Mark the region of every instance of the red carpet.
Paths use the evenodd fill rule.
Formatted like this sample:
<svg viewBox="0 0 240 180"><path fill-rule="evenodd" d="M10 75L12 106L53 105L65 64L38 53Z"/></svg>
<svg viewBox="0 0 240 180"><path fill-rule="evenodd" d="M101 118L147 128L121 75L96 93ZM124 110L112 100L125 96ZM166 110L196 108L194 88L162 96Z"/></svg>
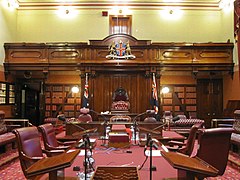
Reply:
<svg viewBox="0 0 240 180"><path fill-rule="evenodd" d="M11 162L7 164L0 167L0 180L24 180L26 179L23 174L21 169L20 164L18 159L16 159ZM238 167L233 168L229 162L229 164L223 176L219 177L212 178L208 178L208 180L234 180L239 179L240 175L240 167L236 168ZM147 167L149 165L146 163L145 167ZM238 159L239 160L240 160L239 156ZM140 171L144 171L144 168L143 170ZM154 178L153 180L155 180Z"/></svg>
<svg viewBox="0 0 240 180"><path fill-rule="evenodd" d="M99 144L102 144L97 142L99 148L94 152L93 157L95 160L97 165L117 165L115 166L123 165L127 165L132 166L141 165L146 157L143 154L143 149L137 146L131 146L130 151L131 149L132 153L126 153L126 149L122 150L114 151L103 149ZM13 151L3 157L1 154L0 158L1 162L5 159L14 157L12 161L4 165L0 166L0 180L23 180L27 179L23 175L20 164L19 159L15 159L17 154L16 150ZM212 178L208 178L208 180L221 180L232 179L230 180L240 179L240 166L235 165L240 163L240 158L239 154L234 153L230 152L229 157L230 160L223 176L219 177ZM175 177L176 173L167 162L162 162L161 157L154 157L153 160L153 165L157 166L157 171L153 172L153 180L159 180L170 176ZM149 179L149 157L148 160L143 167L139 172L140 175L143 180ZM74 161L73 166L79 166L82 168L83 157L79 157L77 161ZM70 176L76 176L76 172L72 171L72 168L67 168L65 174L65 175ZM131 158L131 162L129 165L129 158Z"/></svg>

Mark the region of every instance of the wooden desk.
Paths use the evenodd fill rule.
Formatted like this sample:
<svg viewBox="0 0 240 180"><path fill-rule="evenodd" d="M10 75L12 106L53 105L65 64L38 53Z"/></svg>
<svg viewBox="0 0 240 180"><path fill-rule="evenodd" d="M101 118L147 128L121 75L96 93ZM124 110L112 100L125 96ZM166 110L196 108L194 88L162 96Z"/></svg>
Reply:
<svg viewBox="0 0 240 180"><path fill-rule="evenodd" d="M99 133L99 136L103 136L104 132L104 127L103 122L98 122L93 121L95 122L85 123L75 123L77 122L71 123L66 123L66 135L70 136L74 133L76 132L83 131L83 129L87 130L88 129L97 128L97 132ZM138 123L138 127L143 127L151 130L156 129L155 131L159 131L160 134L162 134L162 122L151 123L141 122L136 122ZM114 124L122 124L129 128L129 127L134 125L134 123L132 122L108 122L108 126L112 126Z"/></svg>
<svg viewBox="0 0 240 180"><path fill-rule="evenodd" d="M172 140L180 141L183 142L186 138L186 137L174 131L167 131L163 130L162 132L162 136L160 136L157 138L162 144L166 144L168 142Z"/></svg>
<svg viewBox="0 0 240 180"><path fill-rule="evenodd" d="M231 125L229 124L233 125L233 124L235 120L236 119L230 118L223 118L221 119L212 119L211 122L211 128L215 128L219 127L219 124L228 124Z"/></svg>
<svg viewBox="0 0 240 180"><path fill-rule="evenodd" d="M181 179L193 180L196 178L194 178L196 174L205 174L211 176L216 176L218 172L218 170L209 164L197 157L192 158L188 156L179 153L173 152L169 152L161 151L162 156L176 169L178 169L178 178Z"/></svg>
<svg viewBox="0 0 240 180"><path fill-rule="evenodd" d="M96 167L101 166L114 167L112 166L125 167L136 167L141 166L146 158L144 154L144 147L134 146L130 146L129 148L125 149L118 149L114 150L113 148L103 148L102 143L104 143L100 140L97 140L96 146L97 147L92 150L93 152L93 157L95 160L95 165ZM152 160L152 164L157 167L156 171L152 171L153 180L160 180L166 178L173 179L177 177L177 170L172 167L162 156L154 156ZM71 167L65 169L65 175L68 177L76 177L76 171L72 171L74 166L79 166L81 167L80 172L84 172L84 168L82 168L84 166L82 166L84 158L84 153L83 155L77 156L77 157L74 161ZM149 167L150 161L149 163L150 158L148 158L142 170L139 170L139 175L141 180L149 180ZM161 149L160 145L158 149ZM131 152L129 154L127 150Z"/></svg>
<svg viewBox="0 0 240 180"><path fill-rule="evenodd" d="M29 125L29 120L27 119L4 119L4 121L6 124L7 125L11 127L11 126L14 127L28 127Z"/></svg>
<svg viewBox="0 0 240 180"><path fill-rule="evenodd" d="M79 154L80 150L78 150L68 153L63 153L59 155L42 159L38 161L31 166L26 170L28 178L29 177L31 177L47 173L49 173L49 180L56 180L57 178L57 170L63 169L71 166L74 160L77 156Z"/></svg>
<svg viewBox="0 0 240 180"><path fill-rule="evenodd" d="M132 119L138 115L139 114L135 113L121 112L123 113L119 112L120 113L115 112L115 113L108 114L104 114L98 115L98 118L102 120L104 120L103 117L104 117L109 121L112 116L130 116Z"/></svg>

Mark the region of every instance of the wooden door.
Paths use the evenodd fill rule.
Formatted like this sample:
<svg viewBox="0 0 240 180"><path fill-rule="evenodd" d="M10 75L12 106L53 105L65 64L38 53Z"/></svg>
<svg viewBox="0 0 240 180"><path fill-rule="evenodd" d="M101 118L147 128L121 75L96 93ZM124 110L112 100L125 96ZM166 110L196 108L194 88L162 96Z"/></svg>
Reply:
<svg viewBox="0 0 240 180"><path fill-rule="evenodd" d="M110 34L127 34L131 35L132 20L132 16L128 15L129 16L114 16L110 15L109 18L109 24Z"/></svg>
<svg viewBox="0 0 240 180"><path fill-rule="evenodd" d="M140 113L145 111L150 108L151 87L151 78L146 78L144 73L134 73L128 72L130 73L117 73L113 74L103 73L99 74L96 78L90 78L89 86L90 108L91 108L98 112L107 111L111 110L112 99L113 93L117 88L121 87L125 89L129 97L130 107L130 113Z"/></svg>
<svg viewBox="0 0 240 180"><path fill-rule="evenodd" d="M199 79L197 83L197 110L198 118L205 120L205 123L206 127L210 127L211 123L211 120L215 118L220 118L222 114L223 110L223 86L222 79L210 79L212 80L206 79Z"/></svg>

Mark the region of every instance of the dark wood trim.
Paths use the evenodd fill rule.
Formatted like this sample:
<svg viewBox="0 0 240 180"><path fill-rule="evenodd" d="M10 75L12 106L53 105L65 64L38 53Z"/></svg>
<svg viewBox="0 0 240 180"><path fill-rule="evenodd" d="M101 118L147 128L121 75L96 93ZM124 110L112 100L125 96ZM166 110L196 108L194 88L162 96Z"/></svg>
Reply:
<svg viewBox="0 0 240 180"><path fill-rule="evenodd" d="M192 72L219 71L226 71L232 74L234 65L233 60L233 43L153 43L149 40L139 40L130 35L122 34L110 35L102 40L90 40L89 46L86 42L72 43L4 43L5 53L5 60L4 65L6 74L19 72L27 70L40 73L41 75L51 71L87 71L106 71L120 72L125 71L143 71L147 72L154 68L158 71L188 71ZM136 58L131 60L123 59L108 59L105 57L109 54L108 47L112 41L118 42L120 40L125 42L129 41L132 53Z"/></svg>

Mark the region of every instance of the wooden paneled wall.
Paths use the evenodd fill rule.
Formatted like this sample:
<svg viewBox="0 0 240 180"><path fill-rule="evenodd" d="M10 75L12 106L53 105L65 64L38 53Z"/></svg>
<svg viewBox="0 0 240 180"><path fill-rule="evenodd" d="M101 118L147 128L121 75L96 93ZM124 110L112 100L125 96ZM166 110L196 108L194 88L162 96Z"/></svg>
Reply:
<svg viewBox="0 0 240 180"><path fill-rule="evenodd" d="M98 76L94 78L90 81L89 87L92 87L89 89L90 97L90 104L95 110L99 112L104 111L108 111L111 109L111 105L113 101L112 98L114 92L117 88L122 87L127 91L129 98L130 106L130 110L132 113L141 112L145 111L146 109L150 109L150 103L152 84L151 85L152 80L150 77L146 77L144 73L121 73L113 74L103 73Z"/></svg>
<svg viewBox="0 0 240 180"><path fill-rule="evenodd" d="M123 87L128 92L130 100L131 112L138 113L145 111L150 105L152 74L155 73L157 78L157 82L160 83L162 74L166 72L173 72L177 77L177 73L181 73L187 71L194 75L192 78L197 78L199 74L216 74L222 76L226 72L232 74L234 65L233 60L233 43L228 42L226 43L153 43L149 40L138 40L134 37L124 34L111 35L101 40L90 40L89 43L85 42L73 43L69 42L63 43L5 43L5 58L4 67L5 75L11 74L18 78L24 79L24 73L27 71L31 72L31 78L43 81L48 82L48 76L56 73L63 76L68 72L72 72L81 76L82 93L84 86L85 74L89 73L89 93L91 108L99 112L110 110L112 101L112 93L119 87ZM129 42L132 54L137 58L133 59L107 59L106 57L109 53L109 46L112 42L116 43L120 41L125 42ZM67 85L70 82L62 82Z"/></svg>

